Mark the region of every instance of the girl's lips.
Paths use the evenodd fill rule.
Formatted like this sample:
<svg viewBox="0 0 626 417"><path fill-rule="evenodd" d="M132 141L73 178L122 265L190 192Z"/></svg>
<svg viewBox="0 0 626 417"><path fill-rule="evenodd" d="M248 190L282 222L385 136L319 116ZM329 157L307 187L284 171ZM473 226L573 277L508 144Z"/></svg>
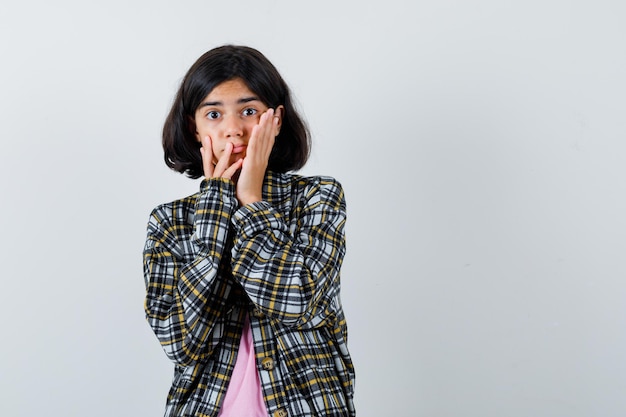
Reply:
<svg viewBox="0 0 626 417"><path fill-rule="evenodd" d="M234 146L231 153L234 154L242 153L246 148L248 146L244 145L237 145L239 146Z"/></svg>

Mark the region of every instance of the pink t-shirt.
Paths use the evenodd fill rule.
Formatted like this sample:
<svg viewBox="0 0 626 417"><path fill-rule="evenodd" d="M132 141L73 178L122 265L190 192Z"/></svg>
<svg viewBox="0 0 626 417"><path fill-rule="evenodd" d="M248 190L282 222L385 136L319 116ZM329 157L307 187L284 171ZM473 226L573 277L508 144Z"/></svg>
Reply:
<svg viewBox="0 0 626 417"><path fill-rule="evenodd" d="M232 376L227 389L218 417L268 417L268 413L264 402L257 368L251 328L248 315L246 315L238 353Z"/></svg>

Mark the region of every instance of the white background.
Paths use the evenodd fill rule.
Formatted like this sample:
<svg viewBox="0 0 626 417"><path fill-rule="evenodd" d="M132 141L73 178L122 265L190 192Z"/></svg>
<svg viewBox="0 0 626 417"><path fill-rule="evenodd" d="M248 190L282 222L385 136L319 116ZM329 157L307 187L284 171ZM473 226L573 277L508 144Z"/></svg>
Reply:
<svg viewBox="0 0 626 417"><path fill-rule="evenodd" d="M0 416L160 416L173 370L144 319L141 256L149 212L154 206L196 192L199 183L168 170L162 161L159 132L179 82L190 65L206 50L225 43L247 44L263 51L291 86L314 134L314 153L304 173L333 175L344 184L349 205L348 251L343 270L343 299L350 332L349 343L357 369L356 404L359 416L490 417L626 416L626 219L626 7L623 1L510 0L364 1L95 1L6 1L0 7L0 246L1 277Z"/></svg>

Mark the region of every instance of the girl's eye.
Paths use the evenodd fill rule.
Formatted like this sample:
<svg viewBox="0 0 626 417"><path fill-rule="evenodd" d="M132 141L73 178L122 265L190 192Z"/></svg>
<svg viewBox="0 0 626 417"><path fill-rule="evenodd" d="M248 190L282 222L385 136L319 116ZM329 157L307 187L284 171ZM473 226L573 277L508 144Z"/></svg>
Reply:
<svg viewBox="0 0 626 417"><path fill-rule="evenodd" d="M219 118L220 114L219 112L215 111L211 111L207 114L207 118L210 119L215 119Z"/></svg>
<svg viewBox="0 0 626 417"><path fill-rule="evenodd" d="M245 116L252 116L256 114L257 112L257 110L253 108L247 108L243 110L242 114Z"/></svg>

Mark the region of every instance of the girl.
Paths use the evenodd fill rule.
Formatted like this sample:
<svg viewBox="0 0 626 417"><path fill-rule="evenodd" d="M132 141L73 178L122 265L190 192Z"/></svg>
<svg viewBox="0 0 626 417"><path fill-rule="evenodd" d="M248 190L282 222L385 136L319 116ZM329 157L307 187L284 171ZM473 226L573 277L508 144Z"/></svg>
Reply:
<svg viewBox="0 0 626 417"><path fill-rule="evenodd" d="M274 66L258 51L249 47L226 45L209 51L199 58L186 73L164 126L163 143L166 165L193 178L204 176L197 194L156 207L150 216L144 254L144 273L147 292L145 303L146 318L166 353L176 366L166 406L165 416L278 416L354 416L353 397L354 369L346 346L347 328L340 301L340 269L345 251L344 225L346 217L344 195L340 184L331 177L305 177L289 173L302 167L309 156L310 134L294 107L288 87Z"/></svg>

